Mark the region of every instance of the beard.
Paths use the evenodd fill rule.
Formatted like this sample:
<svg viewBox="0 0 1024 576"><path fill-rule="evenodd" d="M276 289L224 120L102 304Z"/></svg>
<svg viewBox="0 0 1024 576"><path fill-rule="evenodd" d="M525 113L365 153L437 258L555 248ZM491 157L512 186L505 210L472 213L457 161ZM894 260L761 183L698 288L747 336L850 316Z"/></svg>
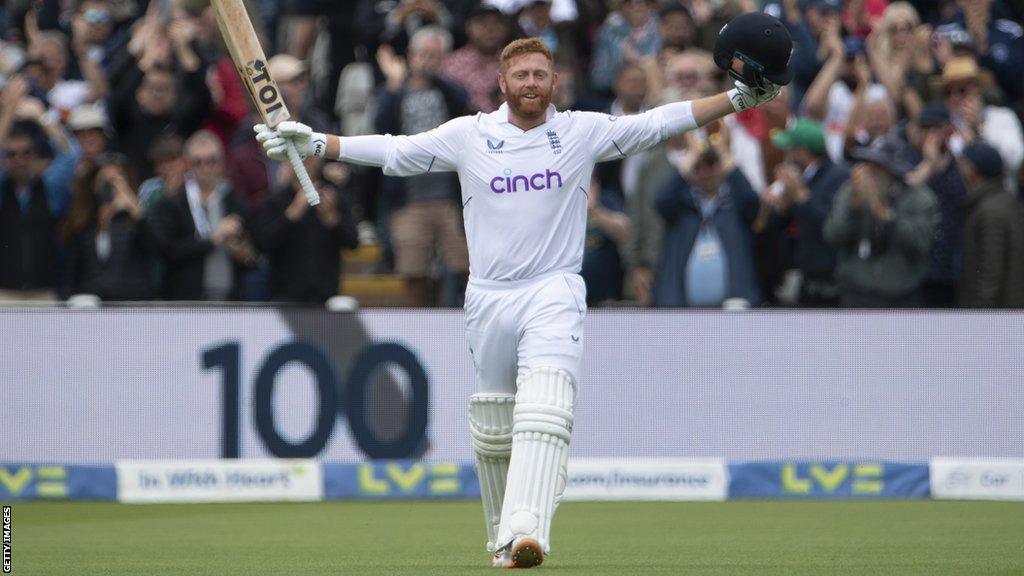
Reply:
<svg viewBox="0 0 1024 576"><path fill-rule="evenodd" d="M546 113L552 97L551 91L535 90L523 89L518 93L506 99L510 109L518 116L525 118L536 118ZM527 95L536 95L537 97L533 99L526 98Z"/></svg>

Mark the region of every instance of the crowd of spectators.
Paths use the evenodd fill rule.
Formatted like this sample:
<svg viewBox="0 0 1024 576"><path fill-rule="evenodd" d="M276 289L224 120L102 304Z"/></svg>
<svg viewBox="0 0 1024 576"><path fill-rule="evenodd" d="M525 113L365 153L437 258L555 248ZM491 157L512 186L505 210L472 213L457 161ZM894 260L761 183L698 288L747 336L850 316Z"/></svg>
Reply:
<svg viewBox="0 0 1024 576"><path fill-rule="evenodd" d="M793 81L774 102L670 139L638 155L599 165L591 185L583 273L590 303L669 307L832 306L867 307L1024 307L1024 204L1021 199L1024 98L1024 4L994 0L903 1L857 0L254 0L247 3L292 116L319 131L348 135L421 133L459 115L493 111L502 103L496 80L501 48L514 37L540 36L554 53L560 82L552 102L557 107L633 115L664 103L707 96L729 88L731 80L714 65L711 53L719 28L742 11L762 10L782 20L794 39ZM384 248L379 270L403 277L410 306L457 305L469 270L457 179L449 173L394 180L370 168L306 160L323 202L310 208L290 167L268 161L252 136L256 117L225 49L207 0L11 0L0 5L0 300L57 300L84 293L108 300L287 301L319 304L339 292L340 251L374 241Z"/></svg>

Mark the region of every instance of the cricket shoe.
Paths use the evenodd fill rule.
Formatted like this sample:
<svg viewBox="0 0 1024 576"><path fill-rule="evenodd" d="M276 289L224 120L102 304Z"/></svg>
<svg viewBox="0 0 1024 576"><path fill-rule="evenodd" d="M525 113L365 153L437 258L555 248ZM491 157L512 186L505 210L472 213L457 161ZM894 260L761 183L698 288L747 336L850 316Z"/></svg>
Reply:
<svg viewBox="0 0 1024 576"><path fill-rule="evenodd" d="M492 559L492 566L496 568L513 568L510 546L507 546L495 552Z"/></svg>

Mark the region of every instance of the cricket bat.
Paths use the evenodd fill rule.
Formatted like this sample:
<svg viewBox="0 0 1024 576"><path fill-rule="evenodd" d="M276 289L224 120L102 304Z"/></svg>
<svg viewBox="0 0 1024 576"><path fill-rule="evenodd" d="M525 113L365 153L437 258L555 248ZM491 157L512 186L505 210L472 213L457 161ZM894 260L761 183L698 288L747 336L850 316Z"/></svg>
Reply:
<svg viewBox="0 0 1024 576"><path fill-rule="evenodd" d="M211 0L220 30L235 66L248 92L265 124L272 128L289 119L290 115L276 83L270 74L266 58L242 0ZM312 206L319 204L319 196L293 144L289 141L287 147L289 161L305 193L308 203Z"/></svg>

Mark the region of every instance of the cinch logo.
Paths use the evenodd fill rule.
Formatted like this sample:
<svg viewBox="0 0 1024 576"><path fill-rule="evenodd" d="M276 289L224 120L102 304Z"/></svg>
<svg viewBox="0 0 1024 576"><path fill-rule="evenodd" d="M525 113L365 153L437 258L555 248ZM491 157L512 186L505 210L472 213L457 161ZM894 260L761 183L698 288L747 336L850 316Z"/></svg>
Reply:
<svg viewBox="0 0 1024 576"><path fill-rule="evenodd" d="M560 174L556 171L546 170L545 173L537 173L529 176L523 175L511 176L511 169L506 169L503 176L497 176L490 181L490 187L493 192L498 193L505 193L534 190L542 190L563 187L563 182ZM555 187L552 183L556 183Z"/></svg>

